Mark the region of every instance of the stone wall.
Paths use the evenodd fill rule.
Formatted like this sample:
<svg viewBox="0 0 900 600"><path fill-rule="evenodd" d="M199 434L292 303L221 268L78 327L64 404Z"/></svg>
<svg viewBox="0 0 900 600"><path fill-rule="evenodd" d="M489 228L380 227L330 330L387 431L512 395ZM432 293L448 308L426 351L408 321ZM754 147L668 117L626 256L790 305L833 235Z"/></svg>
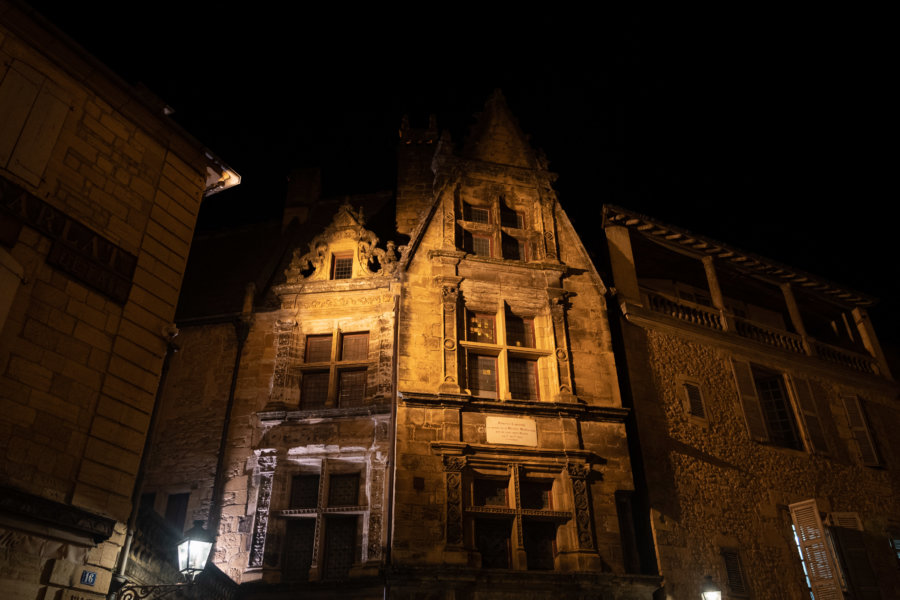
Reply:
<svg viewBox="0 0 900 600"><path fill-rule="evenodd" d="M92 539L59 543L57 537L16 530L27 525L20 515L5 521L2 546L0 596L29 598L60 587L78 588L86 598L105 592L131 506L131 496L166 346L164 330L172 321L196 217L206 184L206 165L198 144L144 105L134 92L70 42L13 6L2 2L0 36L0 212L3 262L21 276L0 292L9 308L0 338L0 485L117 523L111 538L95 547ZM97 573L92 585L80 584L82 570Z"/></svg>
<svg viewBox="0 0 900 600"><path fill-rule="evenodd" d="M754 351L752 345L744 349L725 348L692 336L626 326L626 348L648 486L652 523L659 566L669 598L695 597L704 575L710 574L727 592L725 567L720 549L737 548L752 598L807 599L801 566L792 537L788 504L816 498L820 512L858 512L868 536L867 552L880 580L883 597L896 597L900 584L895 563L887 544L889 524L900 516L895 471L899 464L889 441L900 421L889 386L874 380L867 382L851 374ZM829 450L828 454L815 454L754 442L748 434L730 361L734 357L811 381ZM882 441L884 469L861 466L840 396L853 393L864 397L876 438ZM707 418L699 421L688 413L682 383L685 377L699 383Z"/></svg>

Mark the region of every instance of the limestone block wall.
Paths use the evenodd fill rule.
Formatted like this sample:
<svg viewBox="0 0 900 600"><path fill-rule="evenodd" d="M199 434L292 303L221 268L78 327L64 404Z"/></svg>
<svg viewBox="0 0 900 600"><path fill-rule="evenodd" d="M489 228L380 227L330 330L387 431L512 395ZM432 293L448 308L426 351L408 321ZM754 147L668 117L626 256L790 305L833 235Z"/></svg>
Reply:
<svg viewBox="0 0 900 600"><path fill-rule="evenodd" d="M704 575L711 574L724 589L727 580L721 548L737 548L752 598L807 598L801 566L792 537L788 504L816 498L820 511L858 512L866 532L869 556L879 576L883 597L896 597L900 583L887 542L888 526L900 516L896 480L897 457L890 441L900 419L890 389L873 381L871 385L833 369L814 369L750 350L727 349L675 334L626 326L626 351L650 499L651 519L658 560L669 598L695 597ZM753 442L748 435L730 362L732 357L810 380L829 449L825 456ZM884 469L861 466L840 396L853 393L864 397L873 429L883 451ZM706 412L705 423L689 416L681 383L686 376L699 384Z"/></svg>
<svg viewBox="0 0 900 600"><path fill-rule="evenodd" d="M133 487L165 350L164 328L171 323L198 210L206 182L206 166L195 143L141 106L132 92L104 72L78 49L63 43L14 7L2 2L0 34L0 204L6 261L16 264L17 285L2 292L12 297L0 337L0 484L122 523L129 515ZM70 550L42 549L32 536L4 528L0 596L33 597L49 562L57 560L51 585L83 590L86 598L105 591L122 536L118 525L111 540L94 548L62 544ZM98 571L93 587L79 583L82 567Z"/></svg>

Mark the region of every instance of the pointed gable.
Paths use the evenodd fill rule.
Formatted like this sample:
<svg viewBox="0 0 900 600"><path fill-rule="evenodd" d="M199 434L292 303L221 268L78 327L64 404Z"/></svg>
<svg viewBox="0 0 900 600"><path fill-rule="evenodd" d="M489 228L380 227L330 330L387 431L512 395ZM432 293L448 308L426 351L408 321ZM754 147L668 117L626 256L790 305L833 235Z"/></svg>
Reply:
<svg viewBox="0 0 900 600"><path fill-rule="evenodd" d="M537 168L538 164L534 150L530 146L525 135L521 130L516 119L511 113L503 95L500 90L495 90L486 103L483 111L473 127L462 154L467 158L524 168Z"/></svg>

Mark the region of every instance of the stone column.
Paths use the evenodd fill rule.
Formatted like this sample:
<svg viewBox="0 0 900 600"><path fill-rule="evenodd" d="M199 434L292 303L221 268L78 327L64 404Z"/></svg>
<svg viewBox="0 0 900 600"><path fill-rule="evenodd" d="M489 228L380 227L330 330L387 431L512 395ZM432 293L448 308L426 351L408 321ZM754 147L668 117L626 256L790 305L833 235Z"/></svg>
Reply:
<svg viewBox="0 0 900 600"><path fill-rule="evenodd" d="M575 402L574 377L570 354L566 317L567 299L568 293L561 289L548 289L551 318L553 325L555 355L559 377L559 388L554 400L560 402Z"/></svg>

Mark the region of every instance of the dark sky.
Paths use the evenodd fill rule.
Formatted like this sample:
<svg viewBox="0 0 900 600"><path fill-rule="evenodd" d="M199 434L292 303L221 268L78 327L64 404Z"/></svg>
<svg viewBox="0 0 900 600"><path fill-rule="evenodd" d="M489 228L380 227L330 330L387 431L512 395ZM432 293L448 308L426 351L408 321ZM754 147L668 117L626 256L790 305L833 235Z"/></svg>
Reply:
<svg viewBox="0 0 900 600"><path fill-rule="evenodd" d="M393 150L401 115L409 114L414 124L424 125L429 112L460 141L491 90L500 87L524 130L548 156L561 201L590 247L600 204L617 204L833 280L882 299L872 313L882 338L900 339L895 229L885 214L898 186L887 178L890 155L881 147L894 140L887 104L894 105L886 15L817 7L815 12L781 8L771 13L731 7L634 12L600 8L596 14L557 15L550 9L496 16L479 7L445 6L446 12L359 12L342 3L333 11L259 3L234 10L211 3L108 4L36 2L37 9L131 83L142 82L177 111L172 117L243 175L241 187L209 198L202 211L200 225L206 228L274 217L280 211L287 172L294 166L324 166L325 188L335 193L390 189L393 184Z"/></svg>

